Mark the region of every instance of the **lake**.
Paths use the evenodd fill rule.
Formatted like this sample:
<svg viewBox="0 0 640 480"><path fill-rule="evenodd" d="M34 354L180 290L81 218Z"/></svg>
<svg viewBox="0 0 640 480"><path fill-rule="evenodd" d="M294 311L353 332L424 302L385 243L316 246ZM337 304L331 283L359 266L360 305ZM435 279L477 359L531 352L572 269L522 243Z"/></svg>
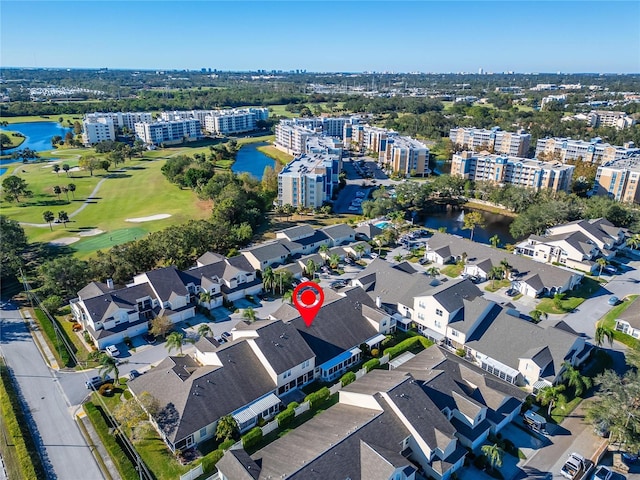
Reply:
<svg viewBox="0 0 640 480"><path fill-rule="evenodd" d="M267 166L275 167L275 160L256 149L259 147L269 145L265 142L258 142L244 145L237 152L236 160L232 166L232 171L236 173L248 172L253 176L261 180L263 175L264 168Z"/></svg>
<svg viewBox="0 0 640 480"><path fill-rule="evenodd" d="M473 240L481 243L490 244L489 240L493 235L498 235L503 246L507 243L515 243L515 240L509 232L509 228L514 219L508 216L479 210L475 210L481 214L485 223L484 227L477 227L474 231L474 235ZM436 229L442 227L446 227L446 233L458 235L469 239L472 231L463 229L463 223L464 215L472 210L466 209L455 209L447 210L443 209L442 211L430 212L427 214L427 218L424 224L427 228Z"/></svg>
<svg viewBox="0 0 640 480"><path fill-rule="evenodd" d="M63 127L60 123L52 122L30 122L10 124L6 127L1 127L0 131L16 131L25 135L26 139L17 149L28 148L37 151L41 151L52 150L51 137L58 135L64 139L66 132L73 132L73 129Z"/></svg>

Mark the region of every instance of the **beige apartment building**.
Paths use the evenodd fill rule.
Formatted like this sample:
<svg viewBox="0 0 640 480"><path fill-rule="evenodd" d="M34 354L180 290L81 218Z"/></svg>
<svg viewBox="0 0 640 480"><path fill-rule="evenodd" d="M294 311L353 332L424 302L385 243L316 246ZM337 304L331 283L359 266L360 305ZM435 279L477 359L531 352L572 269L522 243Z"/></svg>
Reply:
<svg viewBox="0 0 640 480"><path fill-rule="evenodd" d="M574 140L570 138L557 138L539 139L536 145L535 157L547 160L557 160L564 163L570 160L575 160L580 159L587 162L601 164L630 157L631 155L640 154L640 148L636 148L633 142L628 142L621 146L613 146L607 143L603 143L600 138L595 138L590 141Z"/></svg>
<svg viewBox="0 0 640 480"><path fill-rule="evenodd" d="M491 129L457 127L450 130L449 136L453 144L457 146L462 150L466 150L477 151L486 150L492 153L500 153L513 156L523 157L527 156L530 147L531 135L526 133L522 130L515 133L502 131L498 126Z"/></svg>
<svg viewBox="0 0 640 480"><path fill-rule="evenodd" d="M412 174L423 176L430 174L429 163L429 149L422 143L409 137L399 136L394 136L386 140L386 148L380 153L379 160L385 167L401 175L407 176Z"/></svg>
<svg viewBox="0 0 640 480"><path fill-rule="evenodd" d="M451 170L451 176L460 176L473 181L486 181L498 184L510 184L538 189L550 189L554 191L568 191L570 187L574 166L557 163L543 162L538 160L489 154L482 154L466 151L453 155Z"/></svg>
<svg viewBox="0 0 640 480"><path fill-rule="evenodd" d="M618 201L629 203L640 203L640 189L637 187L640 182L640 154L632 157L606 163L600 166L597 171L593 191L597 195L606 195Z"/></svg>

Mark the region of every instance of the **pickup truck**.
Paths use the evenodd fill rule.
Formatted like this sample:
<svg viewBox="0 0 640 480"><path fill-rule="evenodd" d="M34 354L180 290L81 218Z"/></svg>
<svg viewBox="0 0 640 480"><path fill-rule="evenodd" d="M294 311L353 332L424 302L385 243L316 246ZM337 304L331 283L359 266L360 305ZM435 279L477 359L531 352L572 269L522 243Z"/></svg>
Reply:
<svg viewBox="0 0 640 480"><path fill-rule="evenodd" d="M570 480L578 480L586 476L586 475L591 469L593 465L591 461L586 459L581 455L574 452L569 455L560 472L562 476Z"/></svg>

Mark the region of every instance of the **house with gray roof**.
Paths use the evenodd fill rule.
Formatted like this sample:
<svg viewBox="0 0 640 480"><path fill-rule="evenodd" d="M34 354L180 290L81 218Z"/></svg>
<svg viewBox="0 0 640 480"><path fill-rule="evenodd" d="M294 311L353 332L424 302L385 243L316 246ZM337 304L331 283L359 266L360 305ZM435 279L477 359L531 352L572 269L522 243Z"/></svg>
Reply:
<svg viewBox="0 0 640 480"><path fill-rule="evenodd" d="M565 233L544 236L532 235L526 240L517 245L514 253L525 256L542 263L557 263L575 269L591 273L597 270L598 265L595 260L600 256L600 251L593 241L581 231L574 231Z"/></svg>
<svg viewBox="0 0 640 480"><path fill-rule="evenodd" d="M356 233L354 229L348 225L342 223L321 228L321 230L331 241L332 246L338 246L354 242L355 240Z"/></svg>
<svg viewBox="0 0 640 480"><path fill-rule="evenodd" d="M255 270L263 270L268 266L272 266L275 264L284 264L290 255L290 251L282 245L280 241L267 242L241 251L242 254L252 266Z"/></svg>
<svg viewBox="0 0 640 480"><path fill-rule="evenodd" d="M615 255L617 250L624 246L626 231L624 228L614 226L611 222L604 218L596 218L598 219L580 220L548 228L546 234L552 236L579 231L591 240L599 250L602 256L610 261Z"/></svg>
<svg viewBox="0 0 640 480"><path fill-rule="evenodd" d="M356 234L356 237L364 240L369 241L378 236L382 234L383 230L372 223L368 223L363 225L358 226L355 230Z"/></svg>
<svg viewBox="0 0 640 480"><path fill-rule="evenodd" d="M625 311L618 315L616 321L615 330L631 336L635 338L640 338L640 302L637 297L632 302Z"/></svg>
<svg viewBox="0 0 640 480"><path fill-rule="evenodd" d="M284 229L276 232L276 238L289 240L290 241L297 241L301 239L307 238L313 235L315 231L311 226L307 225L299 225Z"/></svg>
<svg viewBox="0 0 640 480"><path fill-rule="evenodd" d="M488 279L489 273L493 267L500 267L502 261L506 259L510 266L509 277L511 281L511 288L527 296L534 297L565 292L574 288L580 283L583 277L582 273L563 267L537 262L527 257L519 255L513 255L508 252L452 235L436 232L428 239L425 257L438 264L454 261L465 261L464 273L484 280Z"/></svg>
<svg viewBox="0 0 640 480"><path fill-rule="evenodd" d="M133 282L132 286L146 284L150 286L159 302L160 310L156 316L164 316L171 320L175 324L188 319L195 315L195 306L191 301L190 293L184 283L180 271L174 266L170 266L150 271L137 275L133 278Z"/></svg>

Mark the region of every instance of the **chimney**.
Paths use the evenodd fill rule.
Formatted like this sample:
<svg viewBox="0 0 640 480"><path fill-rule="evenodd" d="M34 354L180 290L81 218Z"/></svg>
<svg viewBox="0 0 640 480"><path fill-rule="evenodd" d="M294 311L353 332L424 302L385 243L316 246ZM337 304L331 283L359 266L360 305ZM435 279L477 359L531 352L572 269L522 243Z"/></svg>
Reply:
<svg viewBox="0 0 640 480"><path fill-rule="evenodd" d="M110 289L114 289L114 284L113 279L110 278L106 280L107 287Z"/></svg>
<svg viewBox="0 0 640 480"><path fill-rule="evenodd" d="M381 308L381 300L380 296L377 296L375 302L377 307L380 308Z"/></svg>

